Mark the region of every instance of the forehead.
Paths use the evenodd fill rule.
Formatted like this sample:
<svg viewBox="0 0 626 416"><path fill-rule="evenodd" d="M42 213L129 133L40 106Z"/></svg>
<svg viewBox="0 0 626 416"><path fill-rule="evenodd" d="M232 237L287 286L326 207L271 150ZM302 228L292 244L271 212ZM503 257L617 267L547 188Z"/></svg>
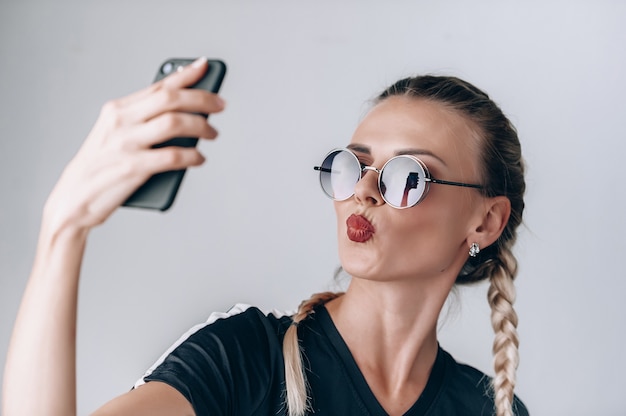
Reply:
<svg viewBox="0 0 626 416"><path fill-rule="evenodd" d="M478 161L479 145L477 130L471 121L462 115L456 110L449 108L442 104L425 99L402 96L395 96L386 99L374 106L367 114L357 128L350 143L368 146L373 158L388 158L399 152L409 149L420 149L434 154L448 164L455 164L462 160L471 159L472 164Z"/></svg>

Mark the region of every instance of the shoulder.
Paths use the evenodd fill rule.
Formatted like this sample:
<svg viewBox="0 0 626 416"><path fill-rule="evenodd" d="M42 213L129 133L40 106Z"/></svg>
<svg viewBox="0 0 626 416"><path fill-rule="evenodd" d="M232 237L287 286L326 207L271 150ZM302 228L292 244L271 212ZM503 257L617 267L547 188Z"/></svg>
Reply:
<svg viewBox="0 0 626 416"><path fill-rule="evenodd" d="M194 326L176 341L157 361L134 386L136 387L150 381L161 381L175 388L192 404L196 414L252 414L256 411L275 413L281 407L280 391L284 378L283 372L282 341L285 332L291 322L290 314L273 311L265 312L255 307L238 304L225 313L213 313L205 323Z"/></svg>
<svg viewBox="0 0 626 416"><path fill-rule="evenodd" d="M291 322L291 318L292 312L275 310L262 310L257 307L241 303L237 303L226 312L212 312L207 321L197 326L201 328L206 328L212 325L216 325L220 327L227 327L231 325L236 326L240 324L246 325L264 325L283 326Z"/></svg>
<svg viewBox="0 0 626 416"><path fill-rule="evenodd" d="M219 361L228 358L240 360L245 358L256 359L260 356L276 355L276 349L280 349L284 333L292 321L289 312L271 311L263 311L259 308L244 304L236 304L226 312L213 312L206 321L192 327L176 340L146 372L142 378L134 386L140 386L158 368L163 368L163 364L177 360L192 361L200 359L204 362L210 356Z"/></svg>
<svg viewBox="0 0 626 416"><path fill-rule="evenodd" d="M242 336L248 338L253 335L263 335L264 333L272 338L283 336L291 321L291 314L288 312L283 312L275 310L264 311L256 307L245 304L236 304L227 312L218 312L212 313L206 322L197 326L197 332L201 334L206 333L218 334L227 337L232 337L236 338Z"/></svg>
<svg viewBox="0 0 626 416"><path fill-rule="evenodd" d="M440 403L444 406L450 406L453 410L452 414L466 414L490 416L493 414L494 405L492 387L491 389L492 378L481 371L469 365L457 362L450 354L442 349L440 349L445 366L444 386L441 392ZM515 395L513 408L515 416L528 416L528 411L522 401Z"/></svg>

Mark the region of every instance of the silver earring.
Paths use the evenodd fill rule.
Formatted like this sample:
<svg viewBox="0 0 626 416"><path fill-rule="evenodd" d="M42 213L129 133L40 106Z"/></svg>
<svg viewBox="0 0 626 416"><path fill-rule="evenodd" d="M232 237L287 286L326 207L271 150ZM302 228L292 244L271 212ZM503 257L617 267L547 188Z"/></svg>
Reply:
<svg viewBox="0 0 626 416"><path fill-rule="evenodd" d="M480 249L479 244L474 242L474 243L471 244L469 251L469 255L472 257L476 257L480 251Z"/></svg>

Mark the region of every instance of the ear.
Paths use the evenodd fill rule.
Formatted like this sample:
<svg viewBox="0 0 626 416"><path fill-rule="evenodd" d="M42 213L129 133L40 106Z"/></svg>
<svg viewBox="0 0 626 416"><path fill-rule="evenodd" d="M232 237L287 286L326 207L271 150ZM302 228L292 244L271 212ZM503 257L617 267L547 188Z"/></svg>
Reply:
<svg viewBox="0 0 626 416"><path fill-rule="evenodd" d="M468 236L467 244L469 248L472 243L478 243L481 248L486 248L495 242L499 237L506 226L511 212L511 204L509 199L504 196L495 196L497 197L486 198L483 205L482 216L478 218L477 225Z"/></svg>

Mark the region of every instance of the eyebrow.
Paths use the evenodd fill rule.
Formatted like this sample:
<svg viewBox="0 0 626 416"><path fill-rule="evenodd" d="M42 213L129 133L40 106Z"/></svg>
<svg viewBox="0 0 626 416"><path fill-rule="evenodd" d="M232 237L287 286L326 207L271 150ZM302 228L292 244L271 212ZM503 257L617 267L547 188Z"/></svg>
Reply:
<svg viewBox="0 0 626 416"><path fill-rule="evenodd" d="M395 152L395 155L427 155L432 157L440 161L443 165L447 167L447 165L444 160L432 152L425 149L409 148L407 149L402 149ZM366 154L371 155L371 151L369 147L364 145L356 144L348 144L347 148L354 151Z"/></svg>

